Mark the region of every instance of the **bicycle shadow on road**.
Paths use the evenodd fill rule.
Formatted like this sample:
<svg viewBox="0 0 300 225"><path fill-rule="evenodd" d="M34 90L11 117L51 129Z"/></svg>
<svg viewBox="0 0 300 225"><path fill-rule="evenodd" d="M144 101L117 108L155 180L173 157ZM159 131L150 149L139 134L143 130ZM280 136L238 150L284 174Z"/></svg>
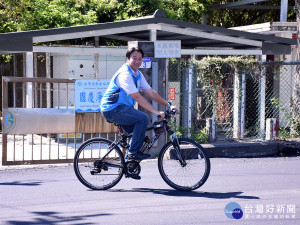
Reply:
<svg viewBox="0 0 300 225"><path fill-rule="evenodd" d="M13 182L8 182L0 183L0 186L6 185L7 186L38 186L42 184L42 182L22 182L17 181Z"/></svg>
<svg viewBox="0 0 300 225"><path fill-rule="evenodd" d="M104 213L100 214L91 214L76 216L77 215L71 216L65 216L65 214L58 212L47 211L45 212L31 212L32 216L28 221L20 220L22 221L14 220L6 221L6 223L4 224L11 225L42 225L40 224L54 225L63 223L66 224L82 224L87 225L97 224L99 223L90 222L85 221L90 218L98 218L99 216L99 220L100 220L102 216L110 216L113 214L108 214Z"/></svg>
<svg viewBox="0 0 300 225"><path fill-rule="evenodd" d="M112 190L108 190L111 192L141 192L157 194L169 196L178 197L200 197L204 198L221 199L237 198L240 199L260 199L259 197L255 196L249 196L243 195L242 196L243 192L223 192L225 193L217 192L208 192L188 191L181 191L165 189L159 189L139 188L134 188L131 190L118 189Z"/></svg>

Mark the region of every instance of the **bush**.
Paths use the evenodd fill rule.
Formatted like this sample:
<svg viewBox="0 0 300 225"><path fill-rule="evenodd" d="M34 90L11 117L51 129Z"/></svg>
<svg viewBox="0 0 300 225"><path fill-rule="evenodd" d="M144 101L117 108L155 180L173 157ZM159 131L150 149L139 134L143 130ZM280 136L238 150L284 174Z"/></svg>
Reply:
<svg viewBox="0 0 300 225"><path fill-rule="evenodd" d="M192 133L192 139L199 143L207 143L209 140L209 134L206 133L206 127L205 127L198 132Z"/></svg>

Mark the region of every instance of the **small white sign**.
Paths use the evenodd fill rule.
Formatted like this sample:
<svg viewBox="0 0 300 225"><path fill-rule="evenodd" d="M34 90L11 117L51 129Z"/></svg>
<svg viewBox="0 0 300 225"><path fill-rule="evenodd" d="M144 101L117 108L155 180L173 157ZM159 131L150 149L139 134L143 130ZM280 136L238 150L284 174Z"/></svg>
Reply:
<svg viewBox="0 0 300 225"><path fill-rule="evenodd" d="M110 82L110 79L79 79L75 81L75 112L81 113L84 112L99 112L100 110L100 105L102 97L108 86Z"/></svg>
<svg viewBox="0 0 300 225"><path fill-rule="evenodd" d="M154 49L155 54L155 58L181 58L181 41L179 40L173 40L171 41L155 41L155 51Z"/></svg>
<svg viewBox="0 0 300 225"><path fill-rule="evenodd" d="M142 64L140 68L151 68L151 58L143 58Z"/></svg>

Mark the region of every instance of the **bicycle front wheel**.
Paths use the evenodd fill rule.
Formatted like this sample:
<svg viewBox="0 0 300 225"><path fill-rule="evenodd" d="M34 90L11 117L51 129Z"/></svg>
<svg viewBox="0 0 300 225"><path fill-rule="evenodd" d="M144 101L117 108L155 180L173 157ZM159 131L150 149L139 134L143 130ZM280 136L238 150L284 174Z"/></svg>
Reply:
<svg viewBox="0 0 300 225"><path fill-rule="evenodd" d="M106 139L100 138L94 138L88 140L81 145L77 151L74 158L74 170L77 177L82 184L89 188L96 190L103 190L108 189L116 185L121 179L123 175L124 165L125 164L123 154L119 148L112 142Z"/></svg>
<svg viewBox="0 0 300 225"><path fill-rule="evenodd" d="M189 191L197 189L205 183L209 175L210 171L210 160L202 146L194 141L190 139L186 138L178 138L178 147L174 148L172 142L168 142L163 148L160 153L158 161L159 172L166 183L173 188L182 191ZM185 162L185 165L180 162L177 149L180 151L182 157Z"/></svg>

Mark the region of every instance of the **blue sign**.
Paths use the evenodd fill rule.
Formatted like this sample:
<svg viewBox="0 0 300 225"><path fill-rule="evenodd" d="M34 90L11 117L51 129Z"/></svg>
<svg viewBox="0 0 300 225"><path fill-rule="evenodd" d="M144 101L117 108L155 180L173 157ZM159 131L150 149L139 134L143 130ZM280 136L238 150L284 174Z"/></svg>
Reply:
<svg viewBox="0 0 300 225"><path fill-rule="evenodd" d="M140 68L151 68L151 58L143 58L142 64Z"/></svg>
<svg viewBox="0 0 300 225"><path fill-rule="evenodd" d="M86 112L100 112L100 105L102 97L110 82L110 79L80 79L75 81L75 112L81 113Z"/></svg>

